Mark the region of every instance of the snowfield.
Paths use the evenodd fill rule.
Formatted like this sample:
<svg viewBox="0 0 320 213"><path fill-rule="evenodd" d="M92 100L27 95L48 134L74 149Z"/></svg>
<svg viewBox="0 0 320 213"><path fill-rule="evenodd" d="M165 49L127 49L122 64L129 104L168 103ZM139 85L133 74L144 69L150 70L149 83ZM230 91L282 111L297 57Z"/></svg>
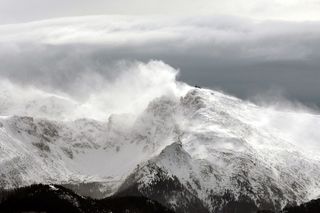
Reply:
<svg viewBox="0 0 320 213"><path fill-rule="evenodd" d="M39 108L39 99L30 106L34 111L27 110L27 116L23 116L24 108L20 108L19 115L9 115L0 117L0 187L11 188L38 183L53 183L58 184L69 183L78 184L95 182L100 183L98 190L104 192L105 196L124 191L132 185L138 185L138 190L142 193L151 193L153 185L166 179L179 182L190 198L195 197L210 212L220 211L229 201L250 200L259 208L272 209L279 209L288 204L302 203L320 195L320 160L315 141L320 137L313 125L320 125L320 117L314 114L259 106L216 91L191 87L184 84L182 91L161 94L150 101L142 111L137 113L110 114L109 118L98 120L88 118L74 119L51 119L52 113L59 106L63 112L65 105L61 98L49 97L42 103L49 115L35 113ZM169 196L160 201L175 210L185 197L181 196ZM312 132L311 138L305 136ZM8 112L9 106L3 111Z"/></svg>

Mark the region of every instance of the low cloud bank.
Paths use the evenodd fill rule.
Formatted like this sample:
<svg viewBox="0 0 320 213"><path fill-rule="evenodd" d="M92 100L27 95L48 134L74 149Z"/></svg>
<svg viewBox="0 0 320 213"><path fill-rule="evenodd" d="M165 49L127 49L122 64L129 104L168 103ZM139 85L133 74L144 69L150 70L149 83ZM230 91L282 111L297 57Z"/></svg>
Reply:
<svg viewBox="0 0 320 213"><path fill-rule="evenodd" d="M0 76L14 82L26 85L31 84L48 90L52 89L75 94L78 89L73 86L75 82L81 80L81 76L94 71L104 78L108 79L117 75L118 70L113 67L120 61L141 61L145 63L153 59L161 60L182 72L178 79L193 85L200 85L205 87L221 89L242 98L249 98L270 89L277 88L284 91L289 99L295 99L304 103L319 104L320 52L320 22L312 22L257 21L235 17L218 16L178 17L143 16L94 16L88 17L64 18L21 24L0 26Z"/></svg>

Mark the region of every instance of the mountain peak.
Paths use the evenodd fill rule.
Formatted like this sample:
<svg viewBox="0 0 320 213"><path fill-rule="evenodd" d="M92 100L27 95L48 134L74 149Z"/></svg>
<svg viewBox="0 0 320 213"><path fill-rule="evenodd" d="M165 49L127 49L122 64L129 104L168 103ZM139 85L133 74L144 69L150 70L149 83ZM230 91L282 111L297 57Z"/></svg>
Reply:
<svg viewBox="0 0 320 213"><path fill-rule="evenodd" d="M222 211L229 204L238 202L256 209L279 210L287 204L301 203L306 201L320 189L320 164L318 158L310 156L293 144L290 138L285 138L271 127L262 125L264 113L271 112L266 109L224 94L206 89L195 88L180 96L168 95L154 98L143 111L133 115L125 114L112 114L107 121L98 121L86 118L68 121L56 121L31 117L15 116L1 117L0 146L2 187L10 188L38 183L70 183L82 187L94 186L97 193L90 194L108 195L131 191L135 195L141 194L148 195L167 207L180 207L181 212L190 207L187 203L192 203L204 212ZM298 116L292 113L277 112L283 119ZM169 186L175 189L169 192ZM161 197L157 192L164 193Z"/></svg>

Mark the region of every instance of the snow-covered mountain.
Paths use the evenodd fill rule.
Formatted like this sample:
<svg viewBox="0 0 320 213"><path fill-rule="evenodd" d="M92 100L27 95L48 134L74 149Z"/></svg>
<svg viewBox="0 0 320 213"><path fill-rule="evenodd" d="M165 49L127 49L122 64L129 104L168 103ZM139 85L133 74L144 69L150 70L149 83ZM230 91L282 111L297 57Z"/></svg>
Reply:
<svg viewBox="0 0 320 213"><path fill-rule="evenodd" d="M320 195L320 159L317 149L308 147L307 138L305 143L295 140L300 139L298 131L285 131L285 122L290 121L287 127L301 124L302 119L306 123L320 124L320 116L303 112L283 111L256 105L219 92L206 89L188 87L188 92L181 95L169 94L154 98L145 109L137 115L125 114L113 114L105 121L99 121L86 118L74 120L54 120L37 116L9 115L0 117L0 187L11 188L38 183L49 183L64 184L83 193L98 197L112 195L143 195L153 199L179 212L192 212L196 209L201 212L218 212L235 209L246 211L254 211L258 209L278 210L289 204L302 203ZM83 187L89 187L91 192L83 192ZM49 106L56 106L52 98ZM314 139L319 136L314 132Z"/></svg>

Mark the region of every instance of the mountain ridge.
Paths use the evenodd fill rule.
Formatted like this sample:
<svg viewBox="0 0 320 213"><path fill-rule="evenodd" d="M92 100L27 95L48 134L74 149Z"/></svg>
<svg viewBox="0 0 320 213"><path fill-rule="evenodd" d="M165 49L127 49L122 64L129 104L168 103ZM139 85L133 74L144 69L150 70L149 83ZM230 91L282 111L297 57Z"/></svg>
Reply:
<svg viewBox="0 0 320 213"><path fill-rule="evenodd" d="M263 126L257 118L268 111L264 108L218 92L206 89L193 88L183 96L162 96L151 101L145 110L134 119L130 119L130 115L112 115L106 122L89 119L81 119L73 121L54 121L46 119L20 116L1 117L0 139L1 173L2 180L0 184L2 188L11 188L38 183L64 184L81 194L88 185L93 186L93 190L85 195L99 198L114 195L143 195L154 199L163 205L179 212L192 212L192 207L204 212L218 212L237 209L252 211L263 209L278 211L288 205L300 204L309 200L317 192L310 189L320 190L320 166L318 158L301 149L269 126ZM277 115L291 117L291 113L271 111ZM163 190L172 185L172 191ZM159 196L159 190L166 194Z"/></svg>

